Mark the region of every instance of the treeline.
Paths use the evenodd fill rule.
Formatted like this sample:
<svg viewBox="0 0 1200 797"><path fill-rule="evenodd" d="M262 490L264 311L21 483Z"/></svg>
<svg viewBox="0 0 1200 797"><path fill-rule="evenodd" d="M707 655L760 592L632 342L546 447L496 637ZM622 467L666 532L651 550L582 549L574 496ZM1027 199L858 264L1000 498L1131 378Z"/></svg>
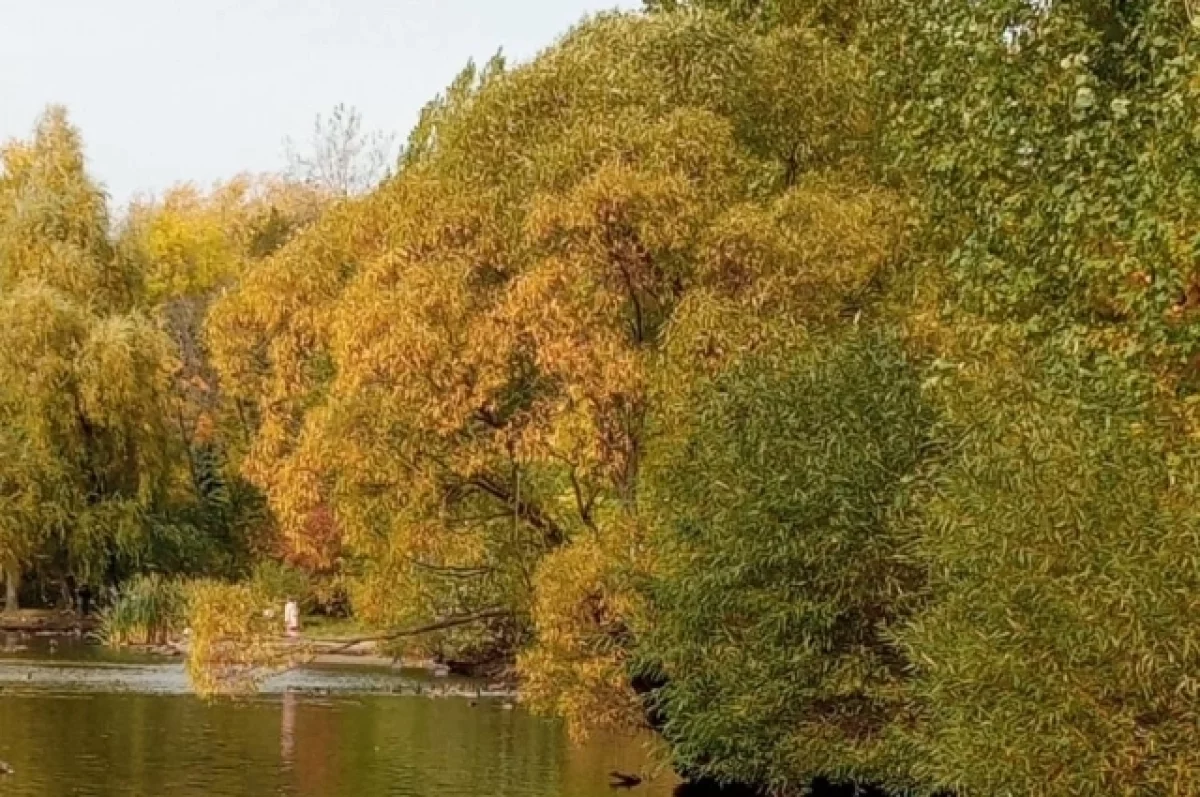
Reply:
<svg viewBox="0 0 1200 797"><path fill-rule="evenodd" d="M320 191L280 180L237 179L206 196L185 186L157 200L136 203L115 220L103 192L85 173L82 143L61 109L48 110L30 140L9 142L0 152L0 559L9 610L21 604L71 606L77 589L89 588L95 596L141 571L237 576L274 548L277 535L262 494L238 473L237 464L252 432L242 407L221 397L203 338L203 324L211 298L316 215L324 200Z"/></svg>
<svg viewBox="0 0 1200 797"><path fill-rule="evenodd" d="M594 17L528 64L470 67L426 109L389 177L367 192L325 191L290 182L174 194L134 209L115 234L62 118L47 116L32 144L6 148L0 190L0 286L2 391L0 552L11 573L57 557L133 570L157 557L204 561L182 546L284 556L337 574L360 621L401 643L464 662L513 657L530 705L566 717L573 731L655 726L679 772L791 795L819 776L925 795L1187 795L1200 793L1197 454L1199 155L1197 31L1186 2L661 0L642 13ZM262 624L252 588L208 582L193 609L193 672L206 690L254 659ZM232 495L214 515L206 477ZM218 559L203 574L242 575Z"/></svg>

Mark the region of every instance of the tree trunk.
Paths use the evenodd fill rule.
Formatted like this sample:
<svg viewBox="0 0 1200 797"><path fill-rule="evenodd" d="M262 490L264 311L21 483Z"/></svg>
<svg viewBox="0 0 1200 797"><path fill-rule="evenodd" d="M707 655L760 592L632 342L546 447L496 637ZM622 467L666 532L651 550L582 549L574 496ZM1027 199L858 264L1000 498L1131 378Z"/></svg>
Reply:
<svg viewBox="0 0 1200 797"><path fill-rule="evenodd" d="M19 603L19 596L21 580L20 568L10 566L4 569L6 589L5 588L6 599L4 610L7 612L15 612L20 608Z"/></svg>

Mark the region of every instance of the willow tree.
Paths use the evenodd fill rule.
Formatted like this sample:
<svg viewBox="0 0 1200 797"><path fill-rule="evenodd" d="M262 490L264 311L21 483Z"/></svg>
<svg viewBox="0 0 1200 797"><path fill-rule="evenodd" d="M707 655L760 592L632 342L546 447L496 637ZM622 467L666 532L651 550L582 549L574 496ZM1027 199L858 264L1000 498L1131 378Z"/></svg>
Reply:
<svg viewBox="0 0 1200 797"><path fill-rule="evenodd" d="M916 519L909 561L927 569L933 598L895 634L911 664L911 688L918 719L910 728L912 770L924 785L963 794L1078 795L1196 794L1194 675L1197 669L1195 599L1200 572L1196 557L1197 451L1173 397L1156 387L1154 375L1083 346L1080 341L1029 343L1020 326L969 325L977 337L927 379L928 398L943 410L936 436L949 444Z"/></svg>
<svg viewBox="0 0 1200 797"><path fill-rule="evenodd" d="M162 402L171 361L166 340L157 328L131 309L137 297L138 275L117 253L109 238L109 223L103 194L86 174L79 136L60 109L51 109L39 122L32 141L8 143L0 153L0 369L0 438L8 455L0 465L0 480L5 510L0 546L10 600L16 598L22 570L34 556L61 549L73 570L86 579L95 581L121 552L135 558L145 538L148 510L170 490L172 459L162 423Z"/></svg>
<svg viewBox="0 0 1200 797"><path fill-rule="evenodd" d="M156 198L134 201L124 218L117 240L118 250L144 274L144 303L172 339L179 361L166 410L184 461L194 497L172 514L177 536L206 542L174 567L231 574L244 570L252 553L261 553L274 544L273 526L259 491L242 478L237 470L250 436L249 406L231 400L223 392L204 340L203 327L213 299L315 219L326 199L320 190L278 178L242 175L203 191L192 185L178 185Z"/></svg>
<svg viewBox="0 0 1200 797"><path fill-rule="evenodd" d="M656 377L667 367L664 343L685 314L701 336L706 312L743 312L747 327L769 323L772 308L793 301L825 312L871 284L891 254L896 228L891 204L875 192L855 195L855 157L867 124L860 102L861 66L853 57L798 29L762 36L714 14L672 17L608 16L583 25L534 62L509 71L499 60L466 74L424 115L398 174L369 196L342 202L248 277L214 309L208 337L226 387L256 407L257 432L244 468L264 488L297 547L308 545L313 515L330 505L358 576L356 610L385 629L456 625L487 630L463 643L512 647L538 640L523 662L532 697L581 718L627 720L637 711L623 666L630 628L620 571L640 565L640 486ZM792 236L838 223L865 235L861 246L822 230L827 262L814 251L772 259ZM718 354L695 342L696 365Z"/></svg>
<svg viewBox="0 0 1200 797"><path fill-rule="evenodd" d="M923 604L925 573L902 556L909 544L906 523L916 504L913 487L933 459L932 425L936 416L922 389L923 369L906 355L898 339L883 330L832 328L760 348L694 388L673 432L659 441L649 479L658 563L647 591L654 613L639 651L646 680L662 685L652 699L653 711L678 769L692 776L765 786L784 794L800 793L817 777L901 787L916 785L903 736L916 717L907 653L893 637Z"/></svg>
<svg viewBox="0 0 1200 797"><path fill-rule="evenodd" d="M134 304L138 274L116 259L109 236L110 221L104 192L87 176L79 132L67 122L65 109L52 107L40 118L31 141L8 141L0 152L0 242L0 289L8 289L20 282L38 281L101 310L126 308Z"/></svg>

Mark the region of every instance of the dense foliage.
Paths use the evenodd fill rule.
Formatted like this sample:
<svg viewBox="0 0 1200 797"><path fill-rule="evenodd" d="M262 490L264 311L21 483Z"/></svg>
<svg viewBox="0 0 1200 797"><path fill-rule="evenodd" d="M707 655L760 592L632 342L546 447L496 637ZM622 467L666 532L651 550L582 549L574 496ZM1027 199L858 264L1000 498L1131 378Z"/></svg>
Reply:
<svg viewBox="0 0 1200 797"><path fill-rule="evenodd" d="M110 565L113 557L136 558L147 545L152 515L164 505L172 491L170 443L160 407L169 384L170 352L167 340L135 306L136 276L112 245L103 195L85 176L79 140L60 110L44 116L31 143L11 143L3 149L3 174L0 180L0 435L5 451L0 470L4 506L0 546L10 598L16 598L22 571L36 554L50 554L87 579Z"/></svg>
<svg viewBox="0 0 1200 797"><path fill-rule="evenodd" d="M30 140L5 147L0 174L0 562L13 595L24 577L118 581L140 570L208 576L187 589L193 682L205 693L247 688L279 657L270 610L283 596L314 600L319 582L347 595L357 621L397 648L463 664L514 665L529 706L565 717L573 733L653 725L679 771L795 795L820 776L925 795L1200 795L1197 747L1198 438L1196 34L1188 2L658 0L641 12L588 19L528 64L471 66L425 111L392 169L359 168L345 159L370 149L353 133L317 147L333 171L310 167L306 183L239 178L208 193L185 187L134 205L115 225L62 112L50 111ZM108 616L116 634L157 636L149 616L175 581L135 580Z"/></svg>
<svg viewBox="0 0 1200 797"><path fill-rule="evenodd" d="M537 639L528 661L557 666L563 649L543 657L535 646L575 644L533 627L558 621L535 610L539 594L584 589L590 548L634 544L645 439L668 329L693 324L702 336L706 313L739 313L752 325L774 312L827 315L883 268L898 232L888 196L867 186L857 191L852 165L866 114L855 88L858 64L800 30L762 37L716 17L606 17L580 29L533 64L508 72L500 62L466 73L415 133L403 171L370 196L341 203L247 278L215 307L207 329L225 390L254 406L258 424L245 469L266 493L290 540L316 557L324 538L311 531L331 506L355 583L356 610L364 619L397 627L488 612L491 633L509 645ZM785 78L800 61L820 66L821 80L789 86ZM576 673L585 684L605 680L620 693L612 672ZM597 605L595 624L609 623L608 608ZM541 604L558 612L576 601ZM808 237L813 251L791 248ZM862 239L845 241L838 228Z"/></svg>
<svg viewBox="0 0 1200 797"><path fill-rule="evenodd" d="M33 575L40 594L71 605L75 586L89 585L94 593L142 570L234 574L248 567L252 554L271 538L264 502L237 473L234 463L245 443L235 433L239 408L222 399L200 333L209 295L232 282L252 259L268 254L317 211L321 201L310 190L270 183L260 190L241 178L205 197L187 187L171 192L162 201L136 204L118 226L111 219L104 194L85 172L82 143L61 109L51 109L40 121L30 142L9 142L0 153L0 471L0 556L10 608L22 598L22 577Z"/></svg>
<svg viewBox="0 0 1200 797"><path fill-rule="evenodd" d="M914 717L906 678L910 665L894 634L920 607L923 573L904 558L910 487L931 455L932 412L922 394L920 374L896 341L878 333L853 330L834 343L814 339L757 356L733 368L700 390L679 444L669 446L654 470L653 511L662 530L656 537L662 561L652 587L656 610L645 649L657 676L669 682L655 700L679 763L686 769L729 779L794 786L821 775L883 780L903 767L891 738Z"/></svg>

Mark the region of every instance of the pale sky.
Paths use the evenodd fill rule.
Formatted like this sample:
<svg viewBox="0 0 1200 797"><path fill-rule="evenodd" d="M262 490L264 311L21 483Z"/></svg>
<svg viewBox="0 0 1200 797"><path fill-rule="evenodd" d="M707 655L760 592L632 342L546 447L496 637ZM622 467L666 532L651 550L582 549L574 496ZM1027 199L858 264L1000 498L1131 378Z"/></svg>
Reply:
<svg viewBox="0 0 1200 797"><path fill-rule="evenodd" d="M0 140L27 136L38 114L49 103L64 104L83 133L91 170L120 205L136 193L160 190L186 179L205 185L243 171L271 171L284 166L284 139L308 140L315 117L342 102L360 109L366 127L407 135L422 105L442 90L471 57L483 62L501 47L510 61L529 59L588 13L615 8L638 8L641 0L0 0Z"/></svg>

